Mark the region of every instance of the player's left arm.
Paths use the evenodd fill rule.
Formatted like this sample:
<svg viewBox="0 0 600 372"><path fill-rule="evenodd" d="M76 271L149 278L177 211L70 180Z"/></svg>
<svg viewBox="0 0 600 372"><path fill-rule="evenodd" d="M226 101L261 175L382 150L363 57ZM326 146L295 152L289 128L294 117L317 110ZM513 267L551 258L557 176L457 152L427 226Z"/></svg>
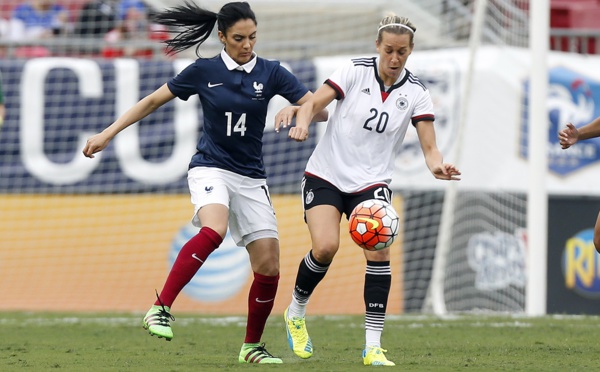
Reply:
<svg viewBox="0 0 600 372"><path fill-rule="evenodd" d="M445 180L460 180L460 171L452 164L443 162L443 157L437 146L433 121L421 121L416 124L416 128L420 144L428 167L435 178Z"/></svg>

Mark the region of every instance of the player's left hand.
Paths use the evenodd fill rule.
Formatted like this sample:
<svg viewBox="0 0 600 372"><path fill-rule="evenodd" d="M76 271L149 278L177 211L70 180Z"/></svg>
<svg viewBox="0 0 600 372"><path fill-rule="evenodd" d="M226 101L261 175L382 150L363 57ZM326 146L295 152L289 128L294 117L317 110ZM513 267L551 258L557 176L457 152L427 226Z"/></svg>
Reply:
<svg viewBox="0 0 600 372"><path fill-rule="evenodd" d="M461 172L452 164L448 163L444 163L431 170L436 179L447 180L457 180L455 181L462 179L460 178Z"/></svg>
<svg viewBox="0 0 600 372"><path fill-rule="evenodd" d="M292 121L296 114L300 106L287 106L280 110L275 117L274 128L277 133L279 132L281 128L286 128L291 125Z"/></svg>

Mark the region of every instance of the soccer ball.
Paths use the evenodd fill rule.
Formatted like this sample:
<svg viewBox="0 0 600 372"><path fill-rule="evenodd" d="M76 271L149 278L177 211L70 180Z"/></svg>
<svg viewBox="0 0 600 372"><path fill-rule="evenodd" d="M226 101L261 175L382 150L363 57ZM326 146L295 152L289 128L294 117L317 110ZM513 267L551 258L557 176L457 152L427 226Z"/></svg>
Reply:
<svg viewBox="0 0 600 372"><path fill-rule="evenodd" d="M362 202L356 206L350 215L349 220L349 232L351 237L355 243L365 250L374 251L383 249L389 247L394 241L399 229L399 217L392 205L383 200L373 199Z"/></svg>

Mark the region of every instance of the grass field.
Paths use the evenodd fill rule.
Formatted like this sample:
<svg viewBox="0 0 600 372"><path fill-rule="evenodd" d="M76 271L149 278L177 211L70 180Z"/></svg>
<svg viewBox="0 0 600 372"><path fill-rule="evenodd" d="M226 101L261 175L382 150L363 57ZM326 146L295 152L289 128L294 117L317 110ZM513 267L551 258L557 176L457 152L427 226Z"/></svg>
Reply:
<svg viewBox="0 0 600 372"><path fill-rule="evenodd" d="M315 354L311 359L302 360L294 356L287 346L284 325L279 316L273 316L268 323L263 340L270 352L284 359L284 365L245 365L237 363L237 355L243 339L245 317L204 317L189 315L179 315L173 325L176 338L169 342L149 336L140 326L141 314L65 314L19 313L0 313L0 371L24 370L29 371L226 371L251 370L310 371L363 371L372 367L363 367L360 355L364 338L362 317L347 316L323 317L307 317L307 325L315 346ZM551 316L542 318L510 317L459 316L444 320L433 317L404 315L399 317L388 317L383 337L383 347L388 350L387 357L396 363L395 369L410 371L593 371L600 370L600 317Z"/></svg>

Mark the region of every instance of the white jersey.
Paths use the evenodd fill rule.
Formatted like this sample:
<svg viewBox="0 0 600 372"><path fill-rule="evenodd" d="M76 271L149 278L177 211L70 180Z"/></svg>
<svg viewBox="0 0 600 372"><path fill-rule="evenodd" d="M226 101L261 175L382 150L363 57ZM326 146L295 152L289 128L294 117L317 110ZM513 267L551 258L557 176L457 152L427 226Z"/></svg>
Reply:
<svg viewBox="0 0 600 372"><path fill-rule="evenodd" d="M328 181L343 192L352 193L358 192L374 184L390 184L394 171L394 162L405 136L409 123L415 125L420 121L434 121L433 105L428 89L409 71L404 69L395 84L386 90L378 74L378 57L353 59L334 72L325 83L331 86L337 93L337 105L328 122L325 134L317 145L307 164L306 173Z"/></svg>

